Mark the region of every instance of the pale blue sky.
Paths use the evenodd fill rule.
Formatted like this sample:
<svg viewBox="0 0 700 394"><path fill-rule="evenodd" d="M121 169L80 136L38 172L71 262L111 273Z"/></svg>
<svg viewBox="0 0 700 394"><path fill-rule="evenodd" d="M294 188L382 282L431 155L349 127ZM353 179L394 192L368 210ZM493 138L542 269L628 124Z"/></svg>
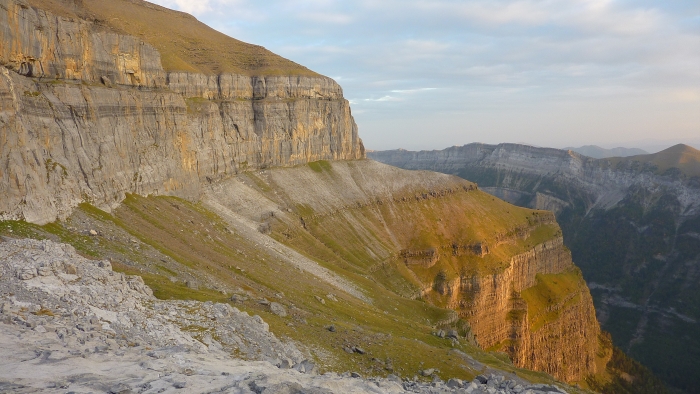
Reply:
<svg viewBox="0 0 700 394"><path fill-rule="evenodd" d="M533 145L559 147L589 144L650 148L684 141L700 148L700 1L526 0L505 1L495 0L359 0L353 1L319 0L282 1L226 0L157 0L153 2L190 13L216 29L238 39L262 46L338 81L343 86L367 149L436 149L473 142L525 142Z"/></svg>

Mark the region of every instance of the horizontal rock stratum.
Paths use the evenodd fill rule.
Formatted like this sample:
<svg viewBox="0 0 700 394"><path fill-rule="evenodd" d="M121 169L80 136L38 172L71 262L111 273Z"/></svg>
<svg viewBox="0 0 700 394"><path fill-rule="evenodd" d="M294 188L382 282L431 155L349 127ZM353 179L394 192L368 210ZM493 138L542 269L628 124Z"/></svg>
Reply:
<svg viewBox="0 0 700 394"><path fill-rule="evenodd" d="M137 37L122 34L98 21L82 19L80 14L60 16L18 0L0 0L0 74L0 218L45 223L64 217L80 202L87 201L108 210L116 206L127 193L174 195L187 198L198 198L201 183L211 182L247 169L295 165L323 159L341 160L363 158L365 152L348 104L338 83L278 57L288 75L264 74L271 70L243 70L239 73L206 74L163 69L159 50ZM135 3L130 6L142 7L144 3Z"/></svg>
<svg viewBox="0 0 700 394"><path fill-rule="evenodd" d="M406 171L364 159L365 151L341 88L335 82L261 48L223 36L186 15L136 0L0 0L0 215L1 224L0 235L58 239L129 274L137 274L162 298L215 300L231 315L224 303L235 302L266 315L270 326L297 340L315 356L320 366L348 372L349 364L366 373L400 373L409 378L420 369L421 376L459 376L472 378L497 368L514 378L518 367L541 370L568 382L582 382L607 361L599 354L598 327L590 295L561 240L561 232L551 213L514 207L479 190L474 183L437 173ZM250 354L232 335L217 332L201 342ZM485 354L473 346L478 342L485 350L506 352L511 358L485 356L483 363L463 351ZM31 283L44 281L30 268L20 273ZM551 381L551 377L526 371L524 380ZM105 280L125 286L121 275L103 272ZM272 312L270 297L286 309L284 316ZM447 338L430 335L431 330L448 331ZM164 309L190 304L164 303ZM262 347L260 355L275 357ZM210 321L207 329L222 329ZM295 359L291 353L277 357Z"/></svg>

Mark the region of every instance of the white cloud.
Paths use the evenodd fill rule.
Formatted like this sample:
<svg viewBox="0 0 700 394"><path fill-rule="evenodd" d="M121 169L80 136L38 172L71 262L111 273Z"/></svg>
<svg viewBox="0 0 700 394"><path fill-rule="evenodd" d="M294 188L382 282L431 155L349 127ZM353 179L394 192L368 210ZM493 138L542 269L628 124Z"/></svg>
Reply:
<svg viewBox="0 0 700 394"><path fill-rule="evenodd" d="M408 94L421 92L435 90L438 88L416 88L418 89L413 89L395 90L391 90L392 93L395 93Z"/></svg>
<svg viewBox="0 0 700 394"><path fill-rule="evenodd" d="M535 143L545 145L548 138L588 140L592 143L604 143L603 138L622 140L621 133L637 130L644 133L663 132L666 136L686 134L698 128L697 106L700 82L700 8L699 2L637 2L610 0L360 0L352 2L336 0L269 0L261 3L250 0L151 0L194 14L201 20L244 41L258 44L325 75L341 75L344 92L360 110L353 110L368 148L383 148L397 140L394 129L401 129L402 140L417 145L466 143L488 134L489 142L518 141L525 130ZM426 139L424 130L438 123L444 138ZM435 88L450 94L429 94Z"/></svg>
<svg viewBox="0 0 700 394"><path fill-rule="evenodd" d="M372 102L390 102L403 101L402 99L395 97L387 95L377 99L368 98L363 100L363 101Z"/></svg>

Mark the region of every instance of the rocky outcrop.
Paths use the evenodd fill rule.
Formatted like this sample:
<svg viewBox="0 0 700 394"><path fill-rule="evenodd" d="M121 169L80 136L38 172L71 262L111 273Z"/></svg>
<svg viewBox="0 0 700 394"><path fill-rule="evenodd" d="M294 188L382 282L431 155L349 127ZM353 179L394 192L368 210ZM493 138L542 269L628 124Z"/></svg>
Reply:
<svg viewBox="0 0 700 394"><path fill-rule="evenodd" d="M48 241L18 239L0 243L0 350L0 391L18 393L55 392L69 390L79 392L136 392L149 393L181 391L194 393L217 392L266 393L435 393L467 393L485 391L502 394L518 392L545 393L566 393L554 385L532 384L520 378L509 379L493 374L477 376L472 383L456 379L435 382L403 381L395 375L384 378L363 378L358 374L319 373L318 366L303 357L293 344L282 342L269 332L267 324L258 316L251 316L225 303L156 300L140 278L112 272L109 261L90 261L78 255L73 247ZM424 371L426 377L435 371Z"/></svg>
<svg viewBox="0 0 700 394"><path fill-rule="evenodd" d="M561 300L553 301L542 314L554 314L556 318L549 318L544 324L533 326L531 321L536 319L534 306L529 304L521 297L521 293L536 286L538 275L561 274L575 269L570 254L563 246L562 237L541 244L529 251L512 257L509 266L504 271L490 275L464 275L450 285L448 306L468 320L479 344L484 348L495 348L509 353L517 366L546 372L564 381L581 381L591 374L596 373L595 354L598 348L598 335L600 331L590 294L583 280Z"/></svg>
<svg viewBox="0 0 700 394"><path fill-rule="evenodd" d="M0 218L45 223L64 217L80 202L88 201L107 210L116 206L127 193L175 195L186 198L198 198L201 185L245 170L275 166L290 166L320 160L346 160L364 158L364 149L342 89L330 78L311 76L254 76L229 74L209 75L164 71L157 50L135 37L118 34L95 22L58 16L30 7L20 0L0 0L0 38L4 44L0 51L0 135Z"/></svg>

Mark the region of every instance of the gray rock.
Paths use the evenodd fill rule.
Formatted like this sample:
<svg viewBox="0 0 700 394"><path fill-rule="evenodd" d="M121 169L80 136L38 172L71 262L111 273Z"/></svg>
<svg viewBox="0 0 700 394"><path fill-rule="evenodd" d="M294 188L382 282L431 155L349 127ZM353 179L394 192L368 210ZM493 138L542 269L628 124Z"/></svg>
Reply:
<svg viewBox="0 0 700 394"><path fill-rule="evenodd" d="M239 303L243 302L248 300L248 297L241 295L237 294L233 294L230 298L231 301Z"/></svg>
<svg viewBox="0 0 700 394"><path fill-rule="evenodd" d="M33 278L37 276L37 273L36 268L32 267L28 267L23 269L18 272L18 278L22 280L28 280Z"/></svg>
<svg viewBox="0 0 700 394"><path fill-rule="evenodd" d="M263 394L302 394L307 393L301 385L297 383L281 383L263 389L260 393Z"/></svg>
<svg viewBox="0 0 700 394"><path fill-rule="evenodd" d="M311 374L315 373L316 369L316 365L308 360L303 360L303 361L293 366L292 369L296 370L301 373L310 374Z"/></svg>
<svg viewBox="0 0 700 394"><path fill-rule="evenodd" d="M448 388L462 388L463 386L463 382L459 379L452 378L448 380L446 384Z"/></svg>
<svg viewBox="0 0 700 394"><path fill-rule="evenodd" d="M133 393L133 392L132 388L128 385L123 383L118 383L111 387L110 388L108 392L111 394L129 394Z"/></svg>
<svg viewBox="0 0 700 394"><path fill-rule="evenodd" d="M282 317L286 317L287 315L287 311L285 307L281 304L276 302L272 302L271 304L270 302L270 308L271 312L278 316Z"/></svg>
<svg viewBox="0 0 700 394"><path fill-rule="evenodd" d="M258 303L265 306L270 306L270 301L264 298L260 300L259 299Z"/></svg>
<svg viewBox="0 0 700 394"><path fill-rule="evenodd" d="M53 271L51 267L47 266L42 266L37 268L37 272L39 276L49 276L53 275Z"/></svg>

